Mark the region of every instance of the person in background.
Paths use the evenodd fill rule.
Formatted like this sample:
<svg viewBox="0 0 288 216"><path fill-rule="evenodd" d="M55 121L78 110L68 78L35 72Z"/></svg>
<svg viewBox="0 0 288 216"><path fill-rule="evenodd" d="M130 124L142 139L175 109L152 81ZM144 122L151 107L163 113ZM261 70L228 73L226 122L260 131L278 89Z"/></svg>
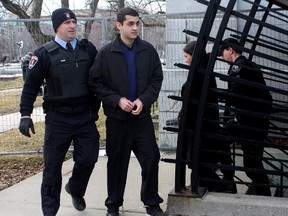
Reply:
<svg viewBox="0 0 288 216"><path fill-rule="evenodd" d="M224 165L232 166L233 162L231 156L230 147L230 143L225 141L215 139L203 136L202 141L202 145L203 149L207 149L211 151L207 152L201 151L200 157L200 161L206 163L210 163L215 164L220 163ZM207 178L214 181L210 181L200 180L200 186L207 187L209 191L231 193L237 193L236 185L234 181L235 170L220 169L223 174L223 180L230 182L226 183L223 183L214 168L206 167L201 167L199 170L199 174L200 178ZM204 132L211 133L219 134L221 131L219 121L219 113L218 109L206 107L204 112L202 129ZM194 52L196 45L196 41L191 41L186 44L183 50L183 55L187 64L191 65L192 60ZM198 73L194 76L197 80L195 88L193 93L195 97L200 98L201 93L203 85L205 75ZM208 90L207 98L207 102L215 104L218 104L218 98L211 94ZM217 88L215 77L212 72L209 84L209 88ZM208 62L210 53L206 54L204 51L203 60L203 64L206 69ZM193 113L188 112L186 118L193 120L197 118ZM186 85L186 83L184 83L181 90L181 95L183 98ZM178 117L181 118L181 110ZM217 123L212 122L219 122Z"/></svg>
<svg viewBox="0 0 288 216"><path fill-rule="evenodd" d="M218 57L219 55L231 65L228 71L228 75L234 79L229 80L228 86L228 90L236 96L233 96L225 98L230 105L239 110L245 110L249 112L256 112L262 115L270 115L272 107L272 97L266 85L261 69L253 62L247 59L237 47L240 46L238 40L231 38L226 38L224 42L232 44L233 48L227 44L220 45L218 53ZM264 148L262 145L251 145L240 142L243 153L243 160L244 166L247 170L245 172L248 177L252 180L252 186L248 188L246 194L263 195L270 196L271 192L269 186L269 180L267 174L263 172L261 173L250 171L251 169L255 169L264 171L264 167L262 163L262 160ZM269 127L269 118L259 117L247 114L248 113L237 113L234 120L227 122L226 128L230 133L242 138L254 140L262 142L267 138ZM254 83L258 85L260 84L265 88L260 88L256 86L247 85L237 82L237 79ZM237 95L241 96L240 99ZM260 102L259 100L263 101L265 102Z"/></svg>
<svg viewBox="0 0 288 216"><path fill-rule="evenodd" d="M65 187L66 191L71 195L73 205L77 210L82 211L86 208L86 205L84 197L90 176L98 159L99 145L99 135L95 122L98 118L98 112L100 104L96 97L88 90L88 74L97 53L96 47L86 39L79 41L75 38L77 21L75 14L70 10L66 8L59 8L52 12L52 23L56 34L55 39L38 48L31 59L28 67L29 69L21 96L20 107L21 116L19 130L25 136L30 137L30 131L35 134L34 126L31 116L33 109L33 105L40 87L45 79L46 83L43 107L45 114L44 165L42 184L41 187L42 211L45 216L55 216L60 206L60 195L62 184L61 168L66 154L72 142L74 147L73 157L74 163L71 177Z"/></svg>
<svg viewBox="0 0 288 216"><path fill-rule="evenodd" d="M21 65L22 73L23 81L25 82L27 70L28 70L28 66L31 58L33 55L33 53L32 52L28 52L28 54L27 54L23 57L21 59Z"/></svg>
<svg viewBox="0 0 288 216"><path fill-rule="evenodd" d="M156 50L152 45L145 41L140 39L138 35L139 30L140 20L138 12L131 8L126 7L119 10L117 17L116 26L120 33L113 42L105 46L100 50L90 71L89 84L92 91L98 95L103 104L104 112L107 117L106 122L106 132L107 136L106 151L108 158L107 168L108 176L108 196L104 204L108 207L107 216L119 216L119 207L123 205L123 197L126 184L127 174L131 151L136 155L141 167L142 182L141 191L141 201L145 204L147 215L158 216L165 215L159 205L163 200L158 193L158 165L160 157L160 152L155 137L155 133L150 112L151 105L156 101L162 84L163 74L160 60Z"/></svg>

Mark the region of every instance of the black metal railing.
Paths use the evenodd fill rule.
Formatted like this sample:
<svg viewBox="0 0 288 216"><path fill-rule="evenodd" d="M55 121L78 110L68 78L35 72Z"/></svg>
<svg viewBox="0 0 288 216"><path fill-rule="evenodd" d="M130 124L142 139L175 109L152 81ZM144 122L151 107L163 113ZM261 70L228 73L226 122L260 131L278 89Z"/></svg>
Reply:
<svg viewBox="0 0 288 216"><path fill-rule="evenodd" d="M177 127L168 125L164 129L178 134L176 154L176 159L162 159L167 162L175 163L175 192L181 194L188 189L193 197L202 197L208 188L200 186L202 181L229 184L231 180L222 179L222 173L216 172L221 179L203 178L200 174L203 169L208 168L215 170L230 170L235 171L234 182L238 185L242 184L252 188L256 186L275 188L274 196L288 196L288 156L288 114L288 51L287 13L283 13L283 9L288 6L271 0L267 1L263 0L241 0L247 4L245 10L239 11L236 7L236 0L230 0L225 7L220 0L197 0L207 6L207 10L203 20L202 26L199 32L185 29L184 33L197 38L196 46L191 65L189 66L176 62L175 66L185 70L189 70L183 97L170 95L168 98L182 102L181 116L180 120L176 119L174 123ZM248 59L256 62L264 76L267 85L252 82L227 75L227 71L219 70L216 65L230 63L216 56L219 48L223 44L242 51L246 54ZM268 137L264 140L255 139L251 136L238 136L226 130L224 125L229 119L233 119L235 115L240 115L260 121L264 119L269 120ZM254 89L268 89L273 97L272 102L254 98L249 95L238 94L230 92L227 88L210 88L209 83L213 77L226 84L232 81L240 85L248 86ZM262 113L257 110L250 110L232 107L225 103L227 97L231 97L250 103L256 103L273 107L271 113ZM254 183L242 177L242 173L264 174L269 176L269 183ZM219 163L211 163L203 158L208 155L217 155L222 158L228 154L234 161L231 165ZM239 163L244 158L263 162L265 169L258 169L246 167ZM207 108L215 109L221 114L229 112L234 115L222 117L217 121L206 116L205 112ZM244 155L240 147L264 148L264 155ZM236 125L239 131L245 130L253 134L265 133L265 129L244 125ZM207 140L214 141L218 148L226 143L230 143L230 152L218 151L215 146L211 149L204 144ZM214 43L210 54L208 63L204 65L203 58L208 42ZM225 37L232 37L239 40L240 46L223 41ZM228 26L230 19L235 19L242 25L236 29ZM216 35L210 32L216 21L220 24ZM212 131L206 130L207 124L217 126L219 130ZM191 175L190 182L186 182L187 167L191 169ZM207 98L212 95L218 98L218 103L213 103ZM272 23L270 19L277 19L277 25ZM222 18L215 18L220 13Z"/></svg>

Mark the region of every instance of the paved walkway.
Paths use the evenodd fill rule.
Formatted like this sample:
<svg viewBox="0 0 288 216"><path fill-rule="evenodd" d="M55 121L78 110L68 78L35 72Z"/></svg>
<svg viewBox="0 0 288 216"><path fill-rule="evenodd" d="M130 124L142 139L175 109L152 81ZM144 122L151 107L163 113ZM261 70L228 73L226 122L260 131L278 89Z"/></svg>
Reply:
<svg viewBox="0 0 288 216"><path fill-rule="evenodd" d="M176 209L178 214L180 211L182 216L252 216L288 216L288 211L287 198L266 197L258 196L249 196L241 194L241 188L238 194L207 193L202 199L193 199L188 196L177 197L173 196L168 197L169 193L173 192L175 167L174 164L168 163L160 162L159 167L159 193L165 201L160 205L165 211L167 208L167 201L170 212ZM42 173L39 173L27 179L4 190L0 191L0 216L38 216L42 215L40 193L40 188ZM73 208L70 195L63 189L61 195L61 205L57 216L106 216L106 208L104 204L107 195L106 188L106 168L107 158L105 155L105 150L100 152L99 162L98 161L91 177L85 197L87 206L86 211L80 212ZM124 203L121 216L137 216L146 215L145 210L139 197L139 193L141 185L140 177L141 173L139 165L136 158L132 156L130 162L126 189L125 192ZM62 172L63 178L62 189L70 177L73 164L73 160L69 160L64 163ZM162 155L162 157L169 158L175 158L175 154L169 155Z"/></svg>
<svg viewBox="0 0 288 216"><path fill-rule="evenodd" d="M170 210L180 207L183 211L185 216L249 216L288 216L288 211L287 198L264 197L258 196L247 196L243 195L247 188L240 185L238 189L239 194L208 193L201 199L186 199L189 197L182 197L185 200L169 198L169 202ZM42 173L38 174L27 179L4 190L0 191L0 216L42 216L40 192ZM87 207L85 211L79 212L73 208L71 198L64 189L61 194L61 206L57 216L106 216L106 209L104 202L107 196L106 177L106 168L107 158L105 155L105 150L102 150L94 170L88 186L87 192L85 196ZM146 215L142 202L140 200L141 174L140 167L136 159L133 155L131 158L122 212L122 216L137 216ZM175 164L160 162L159 167L159 192L164 201L161 207L166 211L168 199L168 194L174 189L175 169ZM20 115L19 113L8 114L0 117L0 132L14 128L18 128ZM62 169L63 181L63 189L71 174L73 163L72 159L65 162ZM34 122L43 121L44 119L42 108L35 108L32 117ZM162 153L162 157L167 158L175 158L175 154L169 155ZM178 205L177 206L177 202L182 202ZM187 175L190 174L188 170ZM187 183L189 177L187 176Z"/></svg>
<svg viewBox="0 0 288 216"><path fill-rule="evenodd" d="M70 195L66 193L64 187L70 177L73 164L72 160L66 161L63 166L63 181L61 197L61 206L57 216L106 216L106 208L104 204L107 195L106 188L106 166L107 158L102 151L100 154L99 160L96 165L88 186L87 192L85 196L87 207L85 211L79 212L73 208ZM0 216L38 216L42 215L40 193L40 188L42 173L40 173L4 190L0 191ZM136 158L133 155L131 158L127 183L124 200L123 211L122 215L129 216L137 216L146 215L145 210L141 201L139 193L141 185L140 184L141 173L139 165ZM159 179L160 184L159 187L159 192L164 200L162 207L165 211L166 208L168 195L174 186L174 164L168 163L160 162ZM174 157L174 155L168 155L167 157Z"/></svg>

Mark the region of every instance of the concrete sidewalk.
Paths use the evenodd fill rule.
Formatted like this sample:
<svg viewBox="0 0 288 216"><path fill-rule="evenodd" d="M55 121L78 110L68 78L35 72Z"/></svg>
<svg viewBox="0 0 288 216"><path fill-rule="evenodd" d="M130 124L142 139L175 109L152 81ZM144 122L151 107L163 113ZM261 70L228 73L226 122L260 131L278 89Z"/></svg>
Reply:
<svg viewBox="0 0 288 216"><path fill-rule="evenodd" d="M163 210L167 210L170 216L177 212L177 215L188 216L258 216L288 216L288 211L287 198L268 197L260 196L249 196L242 194L247 188L238 187L238 194L210 193L205 194L203 198L192 198L186 195L178 196L173 195L175 169L175 165L170 163L160 162L159 167L159 192L164 201L161 205ZM61 197L61 205L57 216L106 216L106 209L104 202L107 196L106 177L106 168L107 158L105 155L105 150L101 150L99 158L94 170L88 186L87 192L85 196L87 207L85 211L81 212L74 209L70 195L65 192L64 187L70 177L73 164L72 159L64 162L62 171L63 181ZM0 191L0 216L38 216L42 215L40 193L40 189L42 173L38 174L23 181L4 190ZM144 206L140 200L141 174L140 167L136 158L132 156L130 162L123 208L120 215L125 216L137 216L146 215ZM175 158L175 154L170 155L162 153L161 158ZM189 182L189 172L187 172L187 182Z"/></svg>
<svg viewBox="0 0 288 216"><path fill-rule="evenodd" d="M104 202L107 197L106 184L106 166L107 158L102 152L96 165L88 186L88 187L85 197L87 207L85 211L81 212L78 211L73 208L72 203L71 196L65 192L64 187L70 177L73 164L72 159L65 162L62 170L63 180L61 198L61 205L57 216L106 216L106 209ZM40 192L42 173L40 173L23 181L4 190L0 191L0 215L5 216L42 216ZM140 201L141 175L140 167L136 158L132 156L130 162L129 170L124 200L123 211L122 215L129 216L135 216L146 215L145 209L142 202ZM168 195L174 186L174 178L175 164L160 162L159 169L159 191L160 195L164 200L162 207L164 211L166 208ZM169 157L174 159L174 155L165 155L165 158Z"/></svg>

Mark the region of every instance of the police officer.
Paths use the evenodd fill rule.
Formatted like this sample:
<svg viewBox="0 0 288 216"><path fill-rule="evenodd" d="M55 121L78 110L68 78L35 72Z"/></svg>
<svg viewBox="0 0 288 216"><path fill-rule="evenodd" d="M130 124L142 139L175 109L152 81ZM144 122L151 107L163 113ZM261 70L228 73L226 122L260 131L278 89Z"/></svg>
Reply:
<svg viewBox="0 0 288 216"><path fill-rule="evenodd" d="M55 39L47 43L36 50L29 64L29 69L21 96L20 109L21 117L19 129L23 135L30 137L30 131L35 134L33 122L30 116L33 110L33 105L40 87L45 78L46 83L43 107L46 114L45 125L44 152L44 168L41 188L42 208L44 216L55 216L60 206L60 196L62 181L61 170L62 164L71 142L73 142L74 148L74 153L73 158L75 163L72 171L72 175L65 187L66 191L72 196L72 202L75 208L80 211L84 210L86 206L84 198L85 193L89 179L98 158L99 146L99 135L95 122L98 118L99 101L89 92L87 83L89 70L94 61L97 51L94 45L90 42L84 39L79 42L75 37L77 20L75 14L70 10L66 8L62 8L55 10L52 14L52 19L53 27L56 33Z"/></svg>
<svg viewBox="0 0 288 216"><path fill-rule="evenodd" d="M228 38L224 40L224 44L220 46L218 54L220 56L231 64L228 73L229 76L238 80L244 80L254 84L255 85L243 84L238 82L233 79L228 82L229 90L234 95L226 99L231 105L237 109L260 114L262 116L249 115L249 113L237 113L236 120L228 123L226 127L237 136L247 139L263 142L268 135L269 123L269 118L264 117L270 114L272 106L272 97L267 87L260 68L254 63L246 58L239 49L239 42L233 38ZM250 145L246 143L240 143L243 151L243 160L245 168L252 168L260 170L264 170L261 157L263 156L264 146L260 145ZM253 194L270 196L271 194L270 188L266 186L254 185L253 187L253 183L258 184L269 184L269 180L267 174L254 172L253 171L245 170L246 174L252 181L252 188L251 186L245 194ZM255 86L261 84L262 88ZM235 129L235 125L239 125L239 127Z"/></svg>

